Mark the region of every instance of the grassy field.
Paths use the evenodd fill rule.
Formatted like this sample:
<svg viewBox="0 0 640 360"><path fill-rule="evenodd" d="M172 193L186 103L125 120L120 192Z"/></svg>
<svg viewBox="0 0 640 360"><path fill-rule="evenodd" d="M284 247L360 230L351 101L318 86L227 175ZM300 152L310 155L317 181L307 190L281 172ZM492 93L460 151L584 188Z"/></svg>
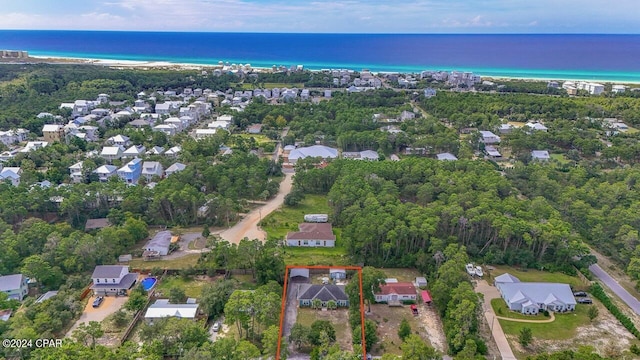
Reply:
<svg viewBox="0 0 640 360"><path fill-rule="evenodd" d="M132 260L128 264L131 269L152 269L156 267L163 269L170 269L174 270L187 268L191 266L195 266L200 255L201 254L188 254L184 256L176 259L168 260L146 261L139 259Z"/></svg>
<svg viewBox="0 0 640 360"><path fill-rule="evenodd" d="M534 339L559 340L565 340L573 338L576 334L577 327L588 325L590 322L587 313L589 305L585 305L577 304L575 312L563 313L555 313L555 321L548 323L524 323L505 320L499 320L502 328L505 333L511 335L518 336L522 328L527 327L531 328Z"/></svg>
<svg viewBox="0 0 640 360"><path fill-rule="evenodd" d="M237 136L248 139L253 138L255 139L257 146L261 146L267 143L275 143L276 141L269 139L266 135L254 134L236 134L233 136Z"/></svg>
<svg viewBox="0 0 640 360"><path fill-rule="evenodd" d="M329 248L320 247L314 248L306 248L286 247L284 255L285 263L289 265L350 265L351 263L346 254L346 249L341 247Z"/></svg>
<svg viewBox="0 0 640 360"><path fill-rule="evenodd" d="M489 283L493 283L493 279L497 276L508 272L524 282L550 282L565 283L575 288L584 288L585 286L578 278L561 273L554 273L530 269L521 270L506 266L494 266L495 270L485 272L485 277Z"/></svg>
<svg viewBox="0 0 640 360"><path fill-rule="evenodd" d="M386 275L389 278L395 278L399 281L404 282L414 282L416 277L424 276L420 272L415 269L397 268L385 268L381 269Z"/></svg>
<svg viewBox="0 0 640 360"><path fill-rule="evenodd" d="M196 298L200 297L202 289L208 282L204 281L189 279L186 280L181 277L177 276L170 276L162 279L156 287L156 291L162 292L163 296L168 296L170 289L176 287L180 288L184 291L186 296L189 297Z"/></svg>
<svg viewBox="0 0 640 360"><path fill-rule="evenodd" d="M491 299L491 305L493 309L497 316L505 317L515 319L538 320L545 320L550 319L541 313L537 315L524 315L518 312L512 311L508 308L505 302L502 298Z"/></svg>
<svg viewBox="0 0 640 360"><path fill-rule="evenodd" d="M263 219L261 223L262 228L266 231L269 239L284 239L286 235L289 231L296 231L298 228L298 224L304 221L304 214L329 213L330 209L327 201L327 197L322 195L306 195L302 202L295 206L288 206L284 205L279 209L273 212Z"/></svg>
<svg viewBox="0 0 640 360"><path fill-rule="evenodd" d="M569 159L568 161L563 154L550 154L551 159L558 161L561 164L565 164L569 163Z"/></svg>

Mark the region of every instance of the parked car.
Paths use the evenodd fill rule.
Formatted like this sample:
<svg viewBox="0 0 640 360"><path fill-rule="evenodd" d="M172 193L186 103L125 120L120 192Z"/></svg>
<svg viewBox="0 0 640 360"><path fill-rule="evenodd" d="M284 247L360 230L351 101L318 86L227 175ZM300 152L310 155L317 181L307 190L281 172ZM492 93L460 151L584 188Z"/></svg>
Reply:
<svg viewBox="0 0 640 360"><path fill-rule="evenodd" d="M591 299L587 297L584 297L577 299L577 303L584 304L592 304L592 299Z"/></svg>
<svg viewBox="0 0 640 360"><path fill-rule="evenodd" d="M97 308L103 303L104 299L104 297L103 296L99 296L95 298L92 305L94 307L92 308Z"/></svg>
<svg viewBox="0 0 640 360"><path fill-rule="evenodd" d="M418 309L416 305L411 305L410 308L412 312L412 313L414 316L418 316Z"/></svg>
<svg viewBox="0 0 640 360"><path fill-rule="evenodd" d="M214 332L218 332L220 328L220 324L219 322L215 322L212 327L212 329Z"/></svg>
<svg viewBox="0 0 640 360"><path fill-rule="evenodd" d="M587 297L587 293L583 291L578 291L573 293L573 295L576 297Z"/></svg>

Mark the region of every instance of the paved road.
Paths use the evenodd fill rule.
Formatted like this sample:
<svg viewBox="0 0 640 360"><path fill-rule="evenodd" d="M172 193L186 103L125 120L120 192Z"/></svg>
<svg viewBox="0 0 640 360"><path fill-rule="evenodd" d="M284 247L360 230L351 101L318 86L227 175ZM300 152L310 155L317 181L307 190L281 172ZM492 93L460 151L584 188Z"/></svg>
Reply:
<svg viewBox="0 0 640 360"><path fill-rule="evenodd" d="M640 301L632 295L626 290L613 278L597 264L593 264L588 269L612 291L626 303L636 314L640 314Z"/></svg>
<svg viewBox="0 0 640 360"><path fill-rule="evenodd" d="M291 173L285 173L285 177L281 183L278 194L264 205L255 209L250 212L240 221L230 228L223 231L219 234L223 239L236 244L246 237L250 239L258 239L262 241L266 241L266 234L258 225L262 218L279 208L284 202L285 196L291 191L293 174Z"/></svg>
<svg viewBox="0 0 640 360"><path fill-rule="evenodd" d="M495 314L491 305L491 300L495 298L500 298L500 294L496 288L490 285L484 280L478 280L475 291L484 295L484 314L500 353L503 360L517 360L507 340L503 330Z"/></svg>

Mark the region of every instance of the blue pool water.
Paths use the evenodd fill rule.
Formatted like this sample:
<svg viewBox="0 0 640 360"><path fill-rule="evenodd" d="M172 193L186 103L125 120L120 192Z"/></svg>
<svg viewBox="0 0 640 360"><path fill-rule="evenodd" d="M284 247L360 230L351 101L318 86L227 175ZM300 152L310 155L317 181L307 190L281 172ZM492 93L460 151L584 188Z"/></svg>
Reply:
<svg viewBox="0 0 640 360"><path fill-rule="evenodd" d="M154 277L150 277L143 279L141 282L142 288L146 291L148 291L154 287L157 281L158 280Z"/></svg>

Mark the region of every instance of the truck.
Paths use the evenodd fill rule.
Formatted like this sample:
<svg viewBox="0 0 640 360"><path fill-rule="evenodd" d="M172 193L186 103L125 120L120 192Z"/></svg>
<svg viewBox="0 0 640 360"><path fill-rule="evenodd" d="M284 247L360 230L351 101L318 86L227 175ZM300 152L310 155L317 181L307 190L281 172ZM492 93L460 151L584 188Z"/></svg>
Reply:
<svg viewBox="0 0 640 360"><path fill-rule="evenodd" d="M304 215L304 220L307 222L324 223L328 222L328 215L326 214L308 214Z"/></svg>

